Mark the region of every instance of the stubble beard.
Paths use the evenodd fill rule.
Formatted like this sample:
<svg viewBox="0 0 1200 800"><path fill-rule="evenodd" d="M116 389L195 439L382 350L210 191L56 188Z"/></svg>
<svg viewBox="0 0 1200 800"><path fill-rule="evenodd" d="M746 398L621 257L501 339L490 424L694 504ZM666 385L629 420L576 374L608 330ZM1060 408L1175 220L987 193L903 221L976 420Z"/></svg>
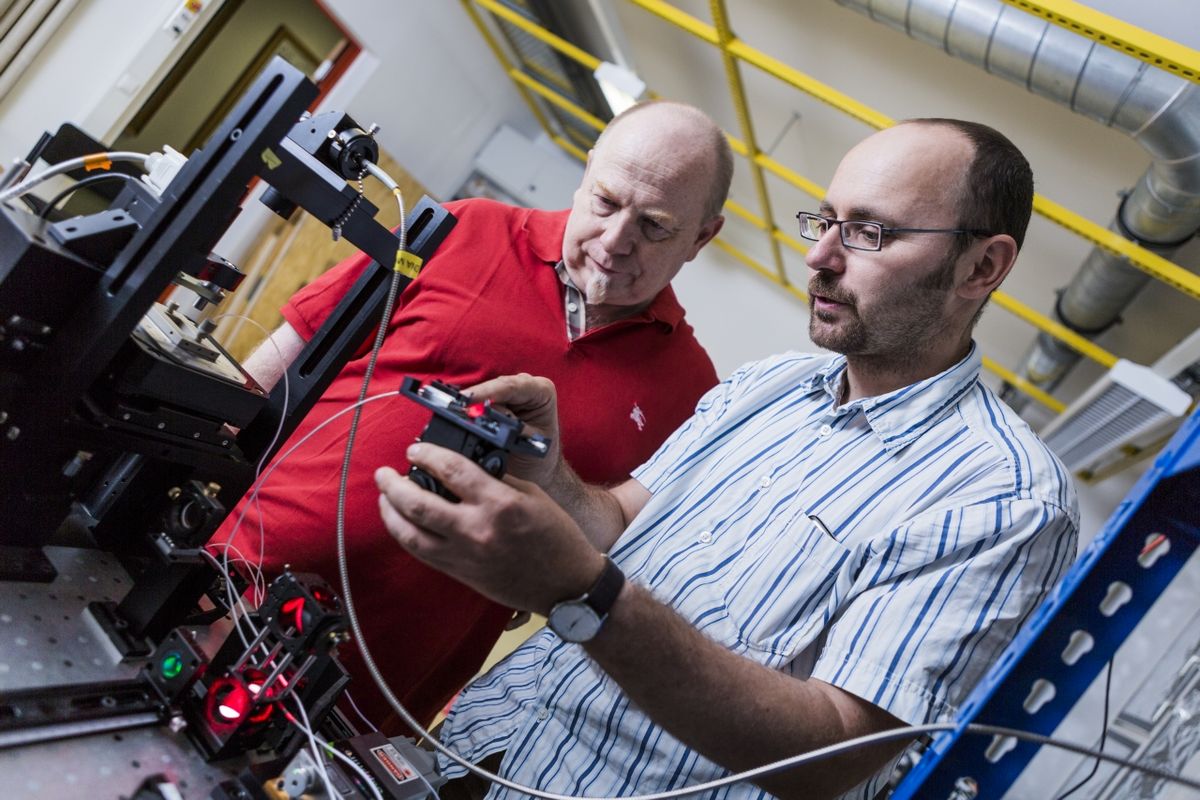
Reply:
<svg viewBox="0 0 1200 800"><path fill-rule="evenodd" d="M944 321L940 316L940 300L953 284L954 258L941 263L937 270L917 281L901 296L889 298L885 302L904 305L904 311L874 318L869 325L859 314L857 298L820 274L813 277L809 284L809 294L819 294L847 306L836 314L825 315L814 308L814 302L810 300L809 336L813 343L827 350L849 356L859 355L886 356L901 364L916 359L920 351L926 347L930 339L944 333Z"/></svg>

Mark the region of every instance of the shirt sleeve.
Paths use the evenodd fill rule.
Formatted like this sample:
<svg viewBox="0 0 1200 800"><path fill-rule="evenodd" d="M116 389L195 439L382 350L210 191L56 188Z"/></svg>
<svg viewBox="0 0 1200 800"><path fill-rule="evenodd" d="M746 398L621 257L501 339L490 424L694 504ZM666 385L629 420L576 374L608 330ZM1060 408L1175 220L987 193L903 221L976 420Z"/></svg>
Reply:
<svg viewBox="0 0 1200 800"><path fill-rule="evenodd" d="M352 287L372 259L366 253L358 252L326 271L315 280L298 290L281 309L282 316L306 342L313 336Z"/></svg>
<svg viewBox="0 0 1200 800"><path fill-rule="evenodd" d="M847 604L837 613L811 675L868 700L911 725L949 719L1074 559L1078 520L1068 510L1036 499L1010 499L927 513L890 533L858 572Z"/></svg>
<svg viewBox="0 0 1200 800"><path fill-rule="evenodd" d="M365 269L374 260L368 255L360 251L327 270L315 280L298 290L281 309L282 316L305 341L309 340L321 326L353 286ZM472 205L470 199L441 204L460 221Z"/></svg>

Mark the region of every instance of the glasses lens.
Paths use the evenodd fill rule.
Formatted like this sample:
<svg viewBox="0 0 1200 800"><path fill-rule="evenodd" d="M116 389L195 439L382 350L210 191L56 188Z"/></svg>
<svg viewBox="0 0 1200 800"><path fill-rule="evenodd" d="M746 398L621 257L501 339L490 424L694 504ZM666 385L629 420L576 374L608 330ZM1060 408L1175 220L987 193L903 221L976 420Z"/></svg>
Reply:
<svg viewBox="0 0 1200 800"><path fill-rule="evenodd" d="M818 216L803 212L798 215L801 237L815 241L819 240L828 228L828 224L826 220Z"/></svg>
<svg viewBox="0 0 1200 800"><path fill-rule="evenodd" d="M843 243L848 247L866 250L880 250L882 240L882 228L878 223L862 221L848 221L842 223L841 228Z"/></svg>

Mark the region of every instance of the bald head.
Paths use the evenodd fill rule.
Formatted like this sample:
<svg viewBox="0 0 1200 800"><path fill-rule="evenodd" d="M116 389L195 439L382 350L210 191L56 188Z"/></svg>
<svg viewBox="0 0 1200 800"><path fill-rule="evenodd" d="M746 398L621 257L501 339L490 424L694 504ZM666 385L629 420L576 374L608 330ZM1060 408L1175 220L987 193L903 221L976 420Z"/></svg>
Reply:
<svg viewBox="0 0 1200 800"><path fill-rule="evenodd" d="M932 141L938 133L949 134L968 147L968 156L962 167L960 181L945 188L957 188L959 215L956 223L959 228L984 230L994 234L1008 234L1021 247L1031 215L1034 193L1032 170L1026 158L1013 142L998 131L982 123L946 118L918 118L904 121L891 130L896 131L915 125L915 133L927 133Z"/></svg>
<svg viewBox="0 0 1200 800"><path fill-rule="evenodd" d="M662 153L669 153L681 168L699 170L711 176L711 188L705 200L703 212L706 219L719 216L729 192L733 170L733 157L725 134L705 113L691 105L668 100L653 100L637 104L613 118L596 141L594 151L601 154L607 147L619 147L630 152L640 152L652 158L662 159Z"/></svg>

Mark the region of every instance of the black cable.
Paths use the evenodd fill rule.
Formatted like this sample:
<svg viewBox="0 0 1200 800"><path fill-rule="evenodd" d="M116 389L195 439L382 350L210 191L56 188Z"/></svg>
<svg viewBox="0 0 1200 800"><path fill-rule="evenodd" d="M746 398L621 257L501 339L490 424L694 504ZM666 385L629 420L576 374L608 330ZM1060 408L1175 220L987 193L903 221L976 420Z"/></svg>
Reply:
<svg viewBox="0 0 1200 800"><path fill-rule="evenodd" d="M1113 659L1109 659L1106 670L1106 678L1104 695L1103 720L1098 750L1103 751L1106 743L1108 723ZM1097 758L1090 772L1085 777L1063 794L1059 796L1058 800L1064 800L1077 791L1094 777L1098 770L1101 760Z"/></svg>
<svg viewBox="0 0 1200 800"><path fill-rule="evenodd" d="M36 216L41 219L45 219L54 208L67 197L80 189L106 180L117 179L128 181L136 180L134 176L119 172L105 172L80 179L51 198Z"/></svg>

